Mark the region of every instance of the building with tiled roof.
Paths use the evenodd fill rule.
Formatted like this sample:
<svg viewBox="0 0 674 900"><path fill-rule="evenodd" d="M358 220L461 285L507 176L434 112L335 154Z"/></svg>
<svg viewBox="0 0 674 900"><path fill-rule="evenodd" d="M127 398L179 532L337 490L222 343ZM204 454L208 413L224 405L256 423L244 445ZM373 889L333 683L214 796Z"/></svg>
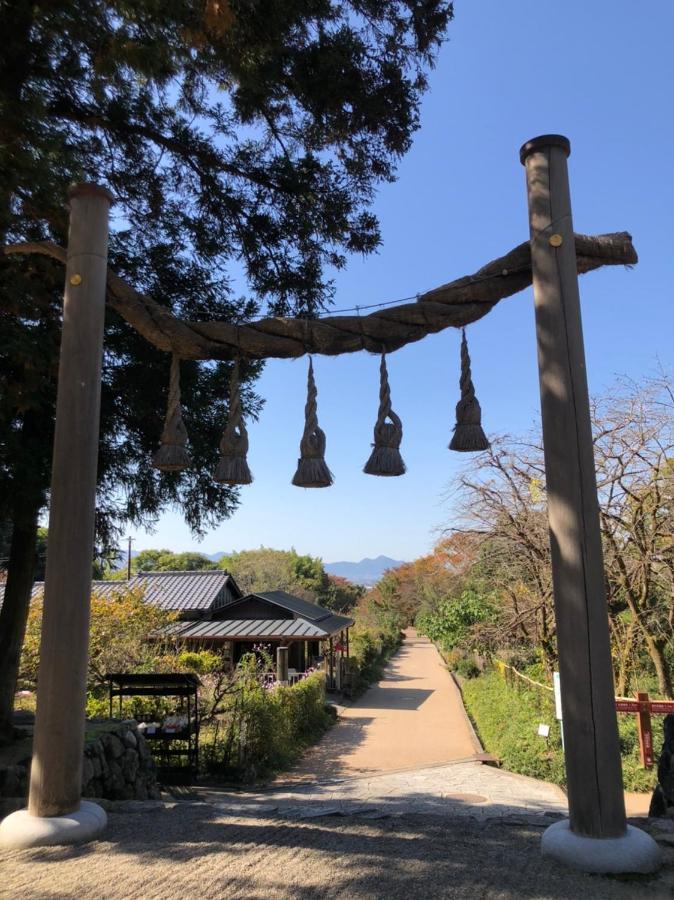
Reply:
<svg viewBox="0 0 674 900"><path fill-rule="evenodd" d="M140 591L145 601L178 615L178 621L171 626L171 633L182 642L196 649L209 648L218 651L226 665L235 665L243 654L262 644L273 654L278 645L289 646L289 667L301 672L318 659L329 657L332 661L328 668L330 681L337 654L342 658L348 653L349 641L348 632L354 620L284 591L268 591L243 595L232 576L224 570L166 572L139 572L129 581L92 581L92 592L99 596L112 598L115 594L130 588ZM44 582L36 582L31 592L34 599L44 592ZM0 603L4 594L4 585L0 585Z"/></svg>
<svg viewBox="0 0 674 900"><path fill-rule="evenodd" d="M243 596L232 576L223 569L196 571L162 571L140 572L132 578L130 582L124 582L131 588L141 590L146 601L165 610L177 612L184 619L203 618L221 607L239 599Z"/></svg>

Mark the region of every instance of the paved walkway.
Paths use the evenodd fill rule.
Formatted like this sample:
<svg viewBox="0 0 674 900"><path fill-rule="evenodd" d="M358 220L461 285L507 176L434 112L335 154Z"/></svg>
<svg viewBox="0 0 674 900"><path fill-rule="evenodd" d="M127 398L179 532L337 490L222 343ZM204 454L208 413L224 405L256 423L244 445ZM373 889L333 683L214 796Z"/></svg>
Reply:
<svg viewBox="0 0 674 900"><path fill-rule="evenodd" d="M389 664L380 683L370 688L359 700L341 710L340 721L319 744L308 752L293 773L295 777L316 780L426 767L472 757L481 749L473 733L463 707L460 692L449 675L436 649L428 639L409 629L402 647Z"/></svg>
<svg viewBox="0 0 674 900"><path fill-rule="evenodd" d="M240 792L200 789L197 794L222 811L237 814L274 814L289 818L310 818L327 815L361 815L371 819L421 813L445 817L501 818L507 816L538 816L566 814L566 795L555 785L500 770L479 761L483 751L466 714L458 688L430 640L409 629L403 646L390 662L381 681L366 692L358 701L340 711L340 720L294 769L262 791Z"/></svg>
<svg viewBox="0 0 674 900"><path fill-rule="evenodd" d="M264 790L243 793L201 789L199 795L222 810L232 813L270 813L293 818L356 814L374 818L395 815L423 813L442 816L469 816L481 819L517 815L565 814L567 808L565 794L554 785L510 773L480 763L483 752L463 707L461 695L432 642L409 629L403 646L390 662L381 681L366 692L359 700L340 710L340 720L294 769Z"/></svg>

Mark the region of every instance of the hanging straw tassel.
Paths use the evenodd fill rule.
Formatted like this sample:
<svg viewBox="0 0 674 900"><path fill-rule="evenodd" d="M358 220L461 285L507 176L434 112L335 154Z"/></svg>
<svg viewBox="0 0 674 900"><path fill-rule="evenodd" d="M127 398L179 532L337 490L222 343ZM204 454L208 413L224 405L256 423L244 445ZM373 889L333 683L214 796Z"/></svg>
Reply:
<svg viewBox="0 0 674 900"><path fill-rule="evenodd" d="M180 471L191 466L191 459L186 449L187 433L183 420L180 399L180 359L173 354L171 364L167 412L160 447L152 459L152 467L167 472Z"/></svg>
<svg viewBox="0 0 674 900"><path fill-rule="evenodd" d="M228 420L219 445L221 455L213 478L217 482L233 486L250 484L253 480L246 458L248 450L248 437L241 410L239 384L239 364L238 359L234 365L231 375L229 389L229 409Z"/></svg>
<svg viewBox="0 0 674 900"><path fill-rule="evenodd" d="M490 445L481 425L481 407L476 397L471 375L470 358L468 351L465 329L462 329L461 354L461 374L460 378L461 398L456 407L456 423L453 436L449 446L452 450L464 452L473 452L487 450Z"/></svg>
<svg viewBox="0 0 674 900"><path fill-rule="evenodd" d="M385 356L382 352L380 368L380 381L379 408L377 420L374 429L374 442L372 452L363 470L367 474L381 476L398 476L405 473L406 467L399 450L403 434L402 424L400 419L391 407L390 390Z"/></svg>
<svg viewBox="0 0 674 900"><path fill-rule="evenodd" d="M297 470L292 480L292 485L308 488L329 487L333 482L333 477L324 459L326 444L325 434L318 425L317 416L317 392L314 379L312 360L310 356L309 361L307 401L305 407L305 426L300 445L301 456L298 462Z"/></svg>

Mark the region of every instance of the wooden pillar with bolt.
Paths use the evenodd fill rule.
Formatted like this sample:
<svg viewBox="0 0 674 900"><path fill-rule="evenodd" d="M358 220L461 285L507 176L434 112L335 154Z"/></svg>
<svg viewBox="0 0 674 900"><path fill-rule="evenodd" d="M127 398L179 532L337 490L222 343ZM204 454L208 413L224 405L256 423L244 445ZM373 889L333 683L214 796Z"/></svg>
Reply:
<svg viewBox="0 0 674 900"><path fill-rule="evenodd" d="M36 716L28 809L30 823L18 819L13 837L11 825L0 836L5 845L29 845L90 839L105 823L105 814L94 803L80 803L84 737L98 445L102 354L106 291L109 206L112 199L107 190L95 184L75 184L69 192L70 216L50 498L49 529ZM65 823L77 822L80 827L67 827L59 841L44 838L43 830L59 832L58 817L66 817ZM49 827L40 821L49 817Z"/></svg>
<svg viewBox="0 0 674 900"><path fill-rule="evenodd" d="M552 855L576 865L582 839L628 838L625 811L611 656L595 469L567 164L571 143L561 135L548 135L532 139L521 148L520 159L526 169L548 511L554 596L565 736L565 750L570 822L557 823L572 834L559 834L563 830L552 825L547 851ZM597 871L639 871L634 868L620 869L621 859L606 862L595 845ZM616 842L592 840L590 844L616 847ZM555 845L561 837L562 850Z"/></svg>

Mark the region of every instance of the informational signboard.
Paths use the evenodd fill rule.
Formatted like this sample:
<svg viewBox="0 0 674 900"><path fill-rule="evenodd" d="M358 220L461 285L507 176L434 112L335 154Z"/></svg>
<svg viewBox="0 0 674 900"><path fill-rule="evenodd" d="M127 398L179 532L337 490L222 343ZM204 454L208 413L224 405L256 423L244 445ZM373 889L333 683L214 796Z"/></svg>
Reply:
<svg viewBox="0 0 674 900"><path fill-rule="evenodd" d="M555 704L555 715L557 720L561 721L563 718L561 700L561 685L559 672L555 671L553 674L553 684Z"/></svg>
<svg viewBox="0 0 674 900"><path fill-rule="evenodd" d="M561 696L561 688L560 673L554 670L553 675L553 685L555 704L555 714L556 718L560 723L560 731L562 747L563 751L565 748L564 737L563 718Z"/></svg>
<svg viewBox="0 0 674 900"><path fill-rule="evenodd" d="M644 768L651 768L654 763L653 740L651 715L665 715L674 714L674 701L651 701L648 694L644 692L638 692L636 699L626 698L617 698L615 702L617 712L628 713L633 713L637 715L637 720L641 761Z"/></svg>

